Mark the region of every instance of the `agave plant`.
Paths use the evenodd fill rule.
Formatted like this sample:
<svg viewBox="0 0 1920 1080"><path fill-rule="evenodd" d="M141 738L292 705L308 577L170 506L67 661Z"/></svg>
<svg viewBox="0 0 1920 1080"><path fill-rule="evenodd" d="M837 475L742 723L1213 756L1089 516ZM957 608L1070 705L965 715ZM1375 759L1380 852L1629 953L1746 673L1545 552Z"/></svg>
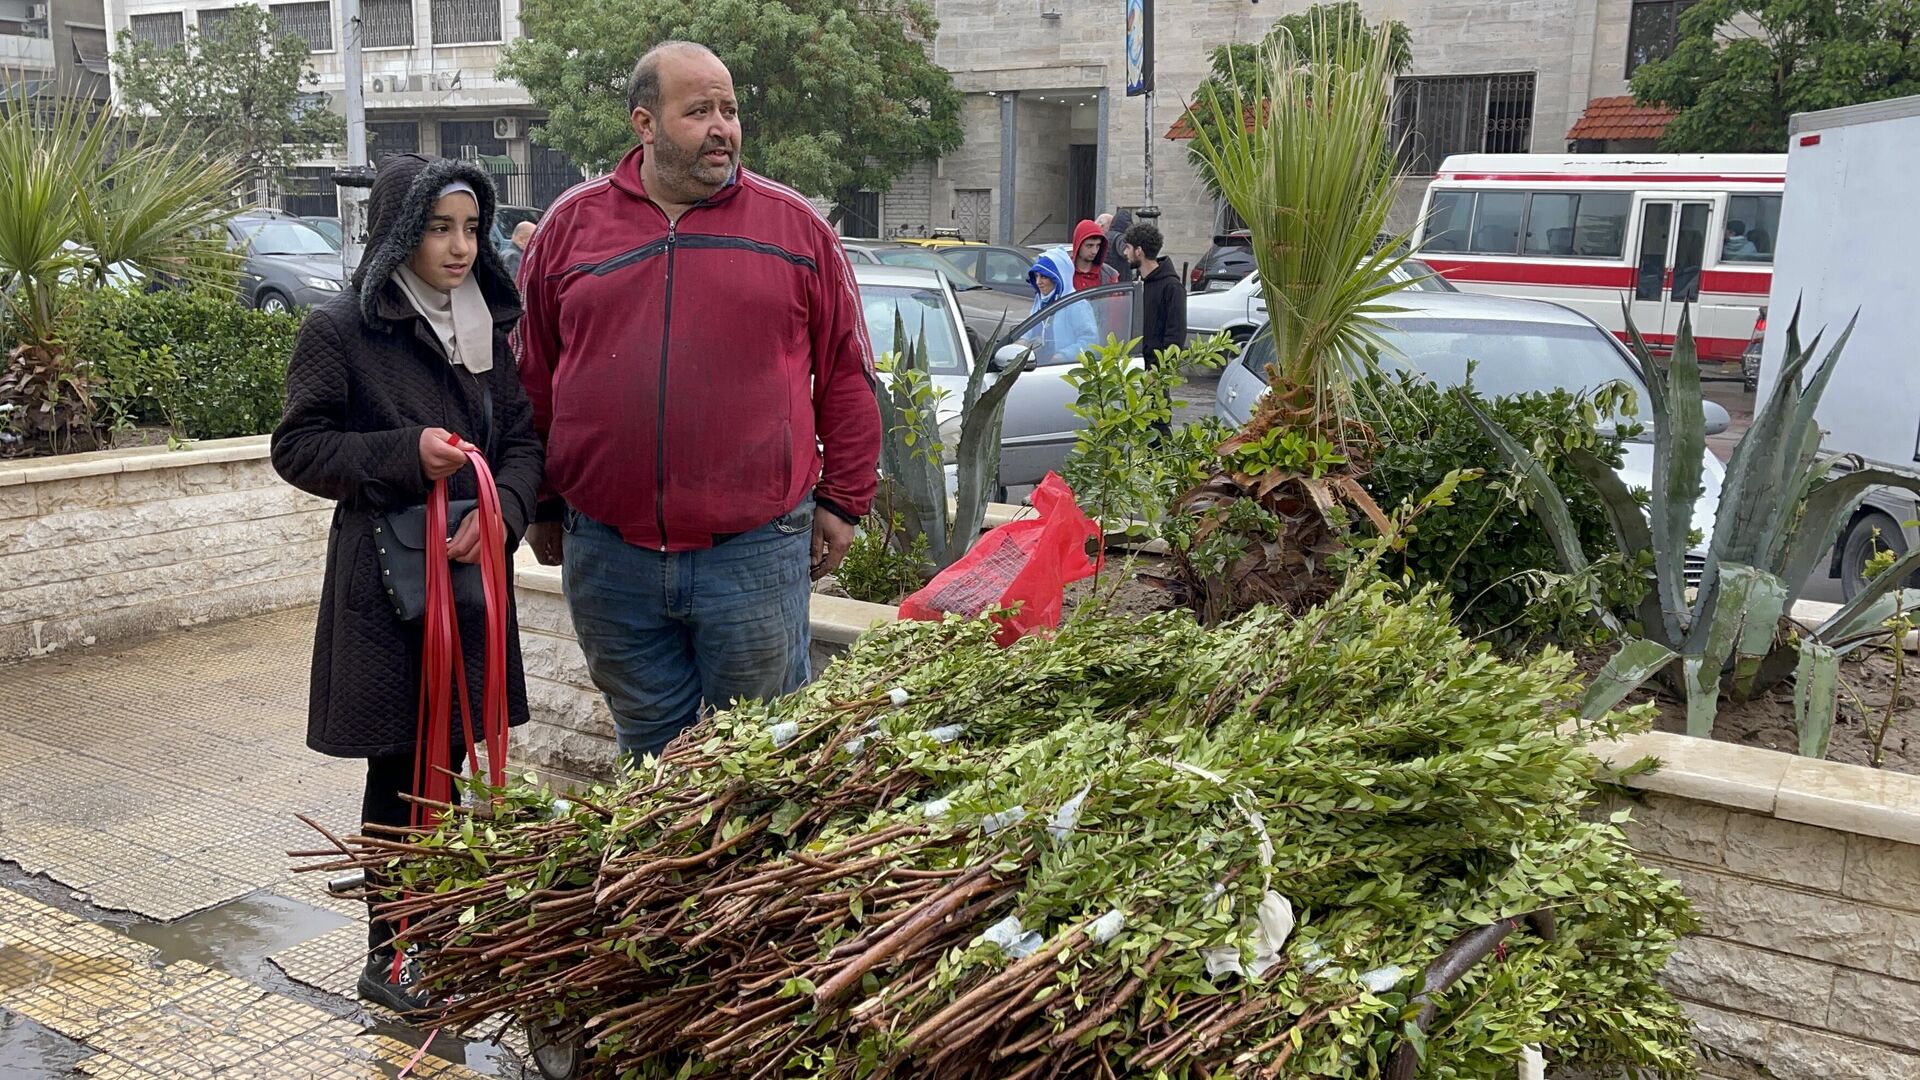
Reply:
<svg viewBox="0 0 1920 1080"><path fill-rule="evenodd" d="M901 522L903 554L924 536L932 574L952 564L969 550L981 531L988 502L997 488L1005 399L1031 357L1024 353L997 372L991 385L987 384L988 362L997 341L975 359L962 399L957 446L945 447L939 413L944 395L929 375L925 331L916 339L909 339L897 311L894 350L880 362L885 379L877 394L883 423L881 466L884 509L881 516ZM949 449L958 478L950 499L945 473Z"/></svg>
<svg viewBox="0 0 1920 1080"><path fill-rule="evenodd" d="M32 99L19 90L0 100L0 303L12 341L3 378L17 418L28 410L40 418L34 431L59 443L64 435L85 438L89 412L84 358L68 356L60 341L86 291L106 283L116 266L129 266L186 286L231 286L234 263L225 250L220 226L232 212L228 194L240 171L230 162L204 152L202 145L158 128L129 124L74 98Z"/></svg>
<svg viewBox="0 0 1920 1080"><path fill-rule="evenodd" d="M1797 671L1796 702L1802 753L1822 757L1834 715L1837 666L1840 655L1886 634L1883 624L1898 604L1912 610L1920 594L1888 595L1920 565L1920 549L1906 554L1816 629L1802 635L1786 617L1809 576L1873 486L1896 487L1920 493L1920 473L1866 464L1846 455L1822 455L1815 411L1852 328L1849 324L1816 366L1819 338L1802 347L1797 310L1788 327L1780 376L1730 460L1697 585L1687 584L1688 559L1696 553L1690 516L1701 491L1705 443L1700 372L1689 315L1683 316L1667 371L1662 375L1629 315L1627 323L1637 364L1649 390L1654 454L1653 486L1647 510L1612 470L1590 455L1574 462L1603 498L1623 553L1650 552L1655 582L1636 619L1638 638L1627 641L1592 686L1585 710L1594 716L1646 681L1659 675L1686 697L1689 734L1710 738L1722 689L1739 701L1772 688ZM1562 495L1527 449L1460 391L1489 437L1526 483L1565 569L1578 572L1587 564Z"/></svg>
<svg viewBox="0 0 1920 1080"><path fill-rule="evenodd" d="M1174 546L1191 599L1209 621L1264 600L1302 607L1326 597L1337 580L1323 565L1339 548L1345 506L1357 507L1384 529L1385 520L1357 482L1371 435L1350 418L1353 380L1373 369L1383 344L1375 316L1394 310L1387 299L1396 289L1390 273L1407 257L1406 235L1381 243L1398 187L1390 120L1394 37L1342 22L1359 18L1356 8L1317 9L1304 39L1280 32L1264 48L1259 69L1228 93L1211 93L1197 107L1214 122L1198 125L1195 146L1229 203L1248 225L1277 353L1267 373L1270 387L1245 429L1220 447L1223 467L1176 507L1189 519ZM1191 544L1223 541L1238 551L1196 563Z"/></svg>

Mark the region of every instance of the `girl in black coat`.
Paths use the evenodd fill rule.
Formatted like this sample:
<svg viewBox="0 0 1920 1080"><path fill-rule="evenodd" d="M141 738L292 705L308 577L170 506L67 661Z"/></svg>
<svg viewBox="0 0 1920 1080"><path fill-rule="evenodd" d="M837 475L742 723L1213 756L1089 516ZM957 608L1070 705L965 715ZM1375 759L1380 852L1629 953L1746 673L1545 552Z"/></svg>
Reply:
<svg viewBox="0 0 1920 1080"><path fill-rule="evenodd" d="M382 163L369 199L369 244L349 290L307 315L289 366L287 411L272 440L272 461L282 479L335 503L312 665L307 745L324 754L369 760L362 819L370 823L407 826L412 809L400 796L413 788L422 661L422 628L399 620L383 587L373 530L375 516L425 503L435 480L447 478L451 500L476 498L476 476L448 434L480 447L495 477L509 554L532 517L541 478L542 452L507 337L522 311L517 293L488 237L496 199L487 173L472 164L405 154ZM400 1012L423 1007L409 963L394 976L392 928L374 920L370 930L370 960L358 983L361 996ZM459 620L469 692L478 713L484 650L483 610L462 605ZM524 724L528 712L516 624L509 607L508 671L486 673L506 680L510 724ZM448 552L468 563L479 561L477 510L457 529ZM465 758L465 741L456 706L451 761Z"/></svg>

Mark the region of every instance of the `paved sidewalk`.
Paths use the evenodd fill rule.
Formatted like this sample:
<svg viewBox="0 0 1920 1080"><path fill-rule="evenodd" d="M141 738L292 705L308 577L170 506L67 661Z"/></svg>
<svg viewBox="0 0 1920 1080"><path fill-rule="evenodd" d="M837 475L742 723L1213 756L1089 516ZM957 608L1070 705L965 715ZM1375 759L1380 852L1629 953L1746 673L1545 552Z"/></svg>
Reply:
<svg viewBox="0 0 1920 1080"><path fill-rule="evenodd" d="M303 745L313 610L301 609L182 631L123 648L61 653L0 668L0 856L68 888L78 914L68 914L0 887L0 1005L100 1052L80 1065L93 1076L141 1078L394 1076L418 1046L364 1033L351 994L365 948L364 905L328 896L318 874L294 874L287 852L325 847L320 836L293 818L303 812L334 831L357 831L362 764L315 755ZM252 981L170 956L141 943L141 925L119 934L100 911L123 911L160 924L245 897L236 908L294 911L295 933L277 938L271 964L292 980L340 998L310 995L325 1011ZM430 1056L407 1075L439 1078L481 1075ZM204 934L228 937L236 931L213 911ZM177 924L190 937L198 919Z"/></svg>

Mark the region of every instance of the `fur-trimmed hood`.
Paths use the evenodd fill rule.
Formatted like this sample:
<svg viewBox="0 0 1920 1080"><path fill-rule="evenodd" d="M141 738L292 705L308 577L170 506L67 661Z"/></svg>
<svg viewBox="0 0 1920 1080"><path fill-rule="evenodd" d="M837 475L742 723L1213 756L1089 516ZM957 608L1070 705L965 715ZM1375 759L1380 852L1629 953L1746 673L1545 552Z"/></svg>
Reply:
<svg viewBox="0 0 1920 1080"><path fill-rule="evenodd" d="M411 314L412 308L392 283L393 274L417 249L438 193L451 182L465 181L478 195L480 231L473 271L496 324L516 321L522 312L519 293L490 237L497 199L491 177L475 163L402 153L382 161L368 199L369 239L353 280L362 318L377 327Z"/></svg>

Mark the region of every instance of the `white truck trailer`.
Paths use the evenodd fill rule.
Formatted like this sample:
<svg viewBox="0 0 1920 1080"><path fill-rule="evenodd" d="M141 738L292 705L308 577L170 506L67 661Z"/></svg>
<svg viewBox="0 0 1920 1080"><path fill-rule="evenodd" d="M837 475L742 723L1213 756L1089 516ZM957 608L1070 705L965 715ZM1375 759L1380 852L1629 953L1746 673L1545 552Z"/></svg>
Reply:
<svg viewBox="0 0 1920 1080"><path fill-rule="evenodd" d="M1784 196L1756 403L1764 404L1779 374L1789 321L1798 304L1802 343L1822 332L1822 354L1858 312L1858 321L1817 412L1826 451L1856 454L1869 461L1913 469L1920 464L1920 95L1798 115L1791 120ZM1920 544L1920 505L1911 493L1882 489L1870 494L1838 541L1830 567L1848 598L1861 586L1861 566L1879 544L1903 552Z"/></svg>

